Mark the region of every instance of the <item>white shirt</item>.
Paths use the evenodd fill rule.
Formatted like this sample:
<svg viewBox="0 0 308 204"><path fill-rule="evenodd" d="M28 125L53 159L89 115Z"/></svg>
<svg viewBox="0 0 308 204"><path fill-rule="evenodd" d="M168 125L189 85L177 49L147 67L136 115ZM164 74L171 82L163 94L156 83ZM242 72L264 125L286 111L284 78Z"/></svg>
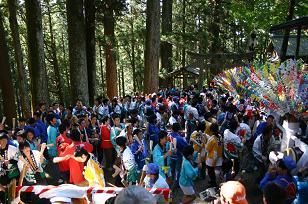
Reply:
<svg viewBox="0 0 308 204"><path fill-rule="evenodd" d="M131 151L129 147L126 147L126 148L122 154L122 158L124 166L126 170L129 170L135 167L136 165L135 159L134 156Z"/></svg>
<svg viewBox="0 0 308 204"><path fill-rule="evenodd" d="M178 122L172 115L169 119L169 121L168 121L170 125L174 125L173 124Z"/></svg>
<svg viewBox="0 0 308 204"><path fill-rule="evenodd" d="M100 105L98 106L93 106L93 112L96 114L100 114L102 117L104 115L104 111L102 106Z"/></svg>
<svg viewBox="0 0 308 204"><path fill-rule="evenodd" d="M253 147L253 153L254 157L260 161L260 162L264 162L262 160L262 153L261 138L262 134L260 134L256 139L254 142ZM270 145L271 147L274 143L275 145L275 140L273 136L272 136L270 140L268 148L269 147L270 149Z"/></svg>
<svg viewBox="0 0 308 204"><path fill-rule="evenodd" d="M152 187L150 185L150 179L147 175L146 178L144 179L145 187L147 188L169 188L169 186L164 178L160 175L159 176L157 180Z"/></svg>

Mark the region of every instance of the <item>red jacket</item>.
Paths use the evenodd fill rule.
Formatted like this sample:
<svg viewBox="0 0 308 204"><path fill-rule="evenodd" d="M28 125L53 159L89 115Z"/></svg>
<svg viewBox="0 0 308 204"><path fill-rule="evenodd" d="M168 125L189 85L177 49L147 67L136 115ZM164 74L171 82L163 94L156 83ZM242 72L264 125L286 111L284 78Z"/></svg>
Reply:
<svg viewBox="0 0 308 204"><path fill-rule="evenodd" d="M106 125L102 125L101 128L101 143L100 147L103 149L108 149L113 148L113 146L111 142L110 133L110 127Z"/></svg>
<svg viewBox="0 0 308 204"><path fill-rule="evenodd" d="M80 184L81 182L85 181L83 174L84 167L84 163L79 162L71 158L71 159L67 160L69 161L70 179L70 182L76 185L76 184ZM68 155L74 155L75 150L77 146L83 146L83 148L89 152L89 153L93 151L93 147L90 143L84 142L73 142L75 143L71 145L66 148L64 154L63 152L63 156Z"/></svg>

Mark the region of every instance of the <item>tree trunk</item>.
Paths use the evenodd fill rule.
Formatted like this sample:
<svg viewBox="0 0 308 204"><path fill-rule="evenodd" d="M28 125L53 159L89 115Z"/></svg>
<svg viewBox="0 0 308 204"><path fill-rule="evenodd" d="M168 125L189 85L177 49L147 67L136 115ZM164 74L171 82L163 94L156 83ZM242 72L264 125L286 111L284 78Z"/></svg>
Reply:
<svg viewBox="0 0 308 204"><path fill-rule="evenodd" d="M64 66L63 66L65 73L65 79L67 83L66 86L67 84L67 90L66 88L67 93L69 93L71 89L70 82L70 75L68 70L67 61L67 57L65 43L64 38L64 34L62 31L61 36L61 40L63 55ZM70 94L66 94L65 101L66 99L66 105L69 105L72 99L71 100L71 96Z"/></svg>
<svg viewBox="0 0 308 204"><path fill-rule="evenodd" d="M89 97L89 101L91 105L92 103L93 105L96 92L96 65L95 34L95 15L96 11L95 4L95 0L85 0L85 12L86 32L86 47L87 65L88 81Z"/></svg>
<svg viewBox="0 0 308 204"><path fill-rule="evenodd" d="M103 56L102 45L99 45L99 49L100 63L101 78L102 84L102 89L104 93L105 90L105 82L104 84L105 80L104 74L103 63Z"/></svg>
<svg viewBox="0 0 308 204"><path fill-rule="evenodd" d="M44 60L44 45L42 25L42 18L40 0L25 0L26 12L27 35L28 51L28 58L31 83L32 104L32 108L34 109L38 108L38 104L42 102L49 103L48 86L48 80Z"/></svg>
<svg viewBox="0 0 308 204"><path fill-rule="evenodd" d="M222 8L221 3L222 5L221 0L216 0L211 4L213 4L212 9L212 15L211 22L208 29L211 37L210 40L211 43L209 52L212 54L214 54L218 53L221 48L221 42L219 37L220 35L220 11ZM215 75L221 71L214 67L212 66L206 70L207 81L208 85L210 81L210 74ZM216 59L215 56L209 59L211 64L213 65L218 63L219 60L223 60L221 59ZM204 80L203 73L200 76L202 77L198 80ZM200 86L202 85L200 82Z"/></svg>
<svg viewBox="0 0 308 204"><path fill-rule="evenodd" d="M130 23L131 23L131 63L133 75L133 91L136 92L137 85L136 80L137 80L136 77L136 73L135 56L135 39L134 32L134 28L133 24L134 24L133 18Z"/></svg>
<svg viewBox="0 0 308 204"><path fill-rule="evenodd" d="M284 36L281 49L281 55L280 57L282 61L286 60L287 56L286 57L287 53L288 43L289 39L290 31L289 29L285 29L284 34ZM289 21L293 19L294 13L296 2L296 0L290 0L290 4L288 10L287 16L286 17L286 21Z"/></svg>
<svg viewBox="0 0 308 204"><path fill-rule="evenodd" d="M17 8L17 1L15 0L8 0L7 2L9 10L9 17L11 33L13 41L14 52L15 62L16 60L17 73L17 77L19 92L21 107L22 116L26 117L30 117L31 115L31 108L29 95L27 90L28 86L26 79L25 72L25 68L23 62L23 56L22 51L19 34L19 26L17 20L17 16L16 12Z"/></svg>
<svg viewBox="0 0 308 204"><path fill-rule="evenodd" d="M56 44L54 36L53 28L52 24L52 20L50 6L50 1L48 0L47 3L47 11L49 26L50 39L51 47L52 62L54 70L55 79L56 83L56 87L59 98L61 102L64 102L64 88L62 80L59 69L59 64L57 56Z"/></svg>
<svg viewBox="0 0 308 204"><path fill-rule="evenodd" d="M105 4L106 4L104 16L104 23L105 45L106 67L107 94L110 100L113 97L118 95L117 78L116 56L115 49L115 42L114 27L115 21L113 11L113 0L106 0Z"/></svg>
<svg viewBox="0 0 308 204"><path fill-rule="evenodd" d="M182 21L183 19L182 28L182 37L183 35L182 39L183 43L182 54L182 67L185 67L186 65L186 54L185 43L186 39L185 41L186 24L185 16L186 10L186 0L181 0L183 1L182 4L183 4L182 7L183 5L182 10Z"/></svg>
<svg viewBox="0 0 308 204"><path fill-rule="evenodd" d="M89 105L88 81L87 72L86 50L85 35L85 24L83 12L83 0L67 0L66 3L67 14L68 28L69 54L70 68L70 77L72 97L72 105L78 99L82 100L85 105Z"/></svg>
<svg viewBox="0 0 308 204"><path fill-rule="evenodd" d="M11 75L10 68L8 50L5 33L3 22L2 12L0 10L0 74L0 83L2 95L3 103L3 109L4 115L8 118L7 122L10 126L11 124L12 118L16 118L16 110L14 92Z"/></svg>
<svg viewBox="0 0 308 204"><path fill-rule="evenodd" d="M160 38L160 1L154 0L147 0L146 21L146 31L145 54L145 58L144 81L144 92L149 93L158 92L159 75L158 77L159 71L159 60Z"/></svg>
<svg viewBox="0 0 308 204"><path fill-rule="evenodd" d="M163 0L162 9L162 35L168 36L169 35L172 33L172 5L173 1L171 0ZM161 43L161 68L166 70L168 73L172 71L172 44L168 42L164 41L162 42ZM172 80L169 79L171 78L168 78L164 81L166 81L165 85L168 86L172 85Z"/></svg>
<svg viewBox="0 0 308 204"><path fill-rule="evenodd" d="M122 94L124 98L125 96L125 87L124 72L124 68L122 65L121 70L121 76L122 84L121 82L122 88Z"/></svg>

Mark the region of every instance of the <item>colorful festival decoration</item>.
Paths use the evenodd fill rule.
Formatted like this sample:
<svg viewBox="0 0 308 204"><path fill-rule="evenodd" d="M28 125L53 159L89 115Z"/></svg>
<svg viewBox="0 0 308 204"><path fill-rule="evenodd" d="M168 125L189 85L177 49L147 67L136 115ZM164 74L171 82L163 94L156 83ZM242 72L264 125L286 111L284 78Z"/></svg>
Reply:
<svg viewBox="0 0 308 204"><path fill-rule="evenodd" d="M286 113L302 113L308 110L308 76L307 65L301 60L295 60L289 59L280 64L268 63L256 65L249 65L241 67L237 67L224 71L216 76L213 81L221 88L237 95L240 97L245 97L253 99L259 102L263 106L282 115Z"/></svg>

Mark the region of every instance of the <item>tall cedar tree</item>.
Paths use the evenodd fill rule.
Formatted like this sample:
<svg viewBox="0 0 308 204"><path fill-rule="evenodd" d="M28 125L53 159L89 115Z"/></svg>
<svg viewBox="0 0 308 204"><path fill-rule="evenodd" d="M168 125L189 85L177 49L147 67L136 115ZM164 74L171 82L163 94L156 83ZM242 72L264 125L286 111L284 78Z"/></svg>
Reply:
<svg viewBox="0 0 308 204"><path fill-rule="evenodd" d="M163 0L162 11L162 35L168 36L169 35L172 33L172 8L173 0ZM166 41L162 41L161 44L161 67L166 70L167 70L168 73L172 71L172 44ZM168 78L166 80L166 85L172 85L172 79Z"/></svg>
<svg viewBox="0 0 308 204"><path fill-rule="evenodd" d="M11 75L10 68L8 50L6 39L4 27L3 22L2 12L0 10L0 74L0 83L2 95L3 103L4 115L9 119L8 122L11 125L12 118L16 118L16 110L14 92Z"/></svg>
<svg viewBox="0 0 308 204"><path fill-rule="evenodd" d="M14 52L15 62L16 60L17 74L18 87L19 91L21 100L21 107L22 113L24 117L30 117L31 115L31 108L29 94L27 90L28 86L26 79L24 63L23 62L23 56L19 33L19 26L17 20L17 0L7 0L7 2L9 10L9 14L10 28L13 41Z"/></svg>
<svg viewBox="0 0 308 204"><path fill-rule="evenodd" d="M56 85L57 93L61 102L64 102L64 87L62 78L60 74L60 70L59 63L57 55L57 50L55 38L54 33L53 25L52 21L51 8L50 2L51 1L47 0L47 12L49 27L50 39L51 49L52 65L54 69L54 77Z"/></svg>
<svg viewBox="0 0 308 204"><path fill-rule="evenodd" d="M25 0L26 12L27 35L28 53L28 58L31 83L32 105L32 109L37 109L39 103L43 102L47 103L49 102L47 74L46 72L44 60L44 45L42 25L42 20L41 7L40 0Z"/></svg>
<svg viewBox="0 0 308 204"><path fill-rule="evenodd" d="M147 0L146 19L146 32L145 55L145 59L144 82L144 92L149 93L158 92L159 77L158 79L159 67L159 60L160 38L160 1L154 0Z"/></svg>
<svg viewBox="0 0 308 204"><path fill-rule="evenodd" d="M70 70L70 76L72 99L72 104L78 99L82 100L85 105L89 105L88 81L87 72L86 49L85 24L83 9L83 0L67 0L66 4L68 27L69 54Z"/></svg>
<svg viewBox="0 0 308 204"><path fill-rule="evenodd" d="M85 2L84 0L85 8L85 13L86 33L86 51L87 63L88 83L89 100L90 104L94 103L95 92L96 88L96 60L95 39L95 21L96 9L95 4L96 0L86 0Z"/></svg>
<svg viewBox="0 0 308 204"><path fill-rule="evenodd" d="M115 24L114 9L114 5L115 1L113 0L106 0L105 2L104 19L104 23L105 45L106 67L107 95L110 99L113 97L118 95L117 73L116 62L115 33L114 35Z"/></svg>

